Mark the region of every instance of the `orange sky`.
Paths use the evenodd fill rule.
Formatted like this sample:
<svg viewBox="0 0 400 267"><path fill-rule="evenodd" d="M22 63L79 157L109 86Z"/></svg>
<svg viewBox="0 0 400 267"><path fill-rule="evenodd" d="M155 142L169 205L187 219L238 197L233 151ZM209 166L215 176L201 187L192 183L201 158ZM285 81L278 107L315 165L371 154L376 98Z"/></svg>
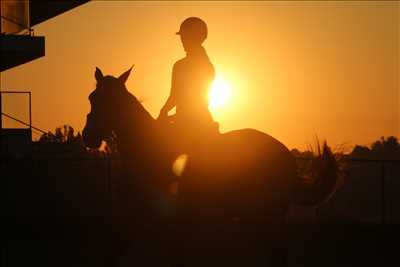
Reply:
<svg viewBox="0 0 400 267"><path fill-rule="evenodd" d="M118 75L135 63L135 69L127 83L128 90L144 101L144 105L155 118L168 95L173 63L184 55L179 39L175 34L182 20L190 16L199 16L207 22L210 34L204 45L219 75L232 84L232 101L225 108L214 114L215 119L219 121L222 131L251 127L267 132L291 148L296 147L304 150L314 139L315 135L327 140L334 147L339 144L369 144L383 135L399 135L399 72L399 20L400 6L398 2L290 2L173 2L93 1L34 27L35 34L46 36L46 57L1 73L1 90L31 90L33 100L33 125L47 131L63 124L69 124L78 130L82 129L90 107L87 98L95 86L94 73L96 65L106 74ZM5 96L3 111L27 118L22 106L25 100L19 99L11 104Z"/></svg>

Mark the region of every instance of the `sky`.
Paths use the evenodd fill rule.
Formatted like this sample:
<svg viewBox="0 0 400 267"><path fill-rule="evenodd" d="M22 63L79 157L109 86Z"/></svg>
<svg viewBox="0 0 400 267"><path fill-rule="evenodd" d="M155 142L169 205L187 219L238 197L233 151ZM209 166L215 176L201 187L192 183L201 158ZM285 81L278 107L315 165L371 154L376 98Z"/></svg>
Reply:
<svg viewBox="0 0 400 267"><path fill-rule="evenodd" d="M97 1L93 1L33 27L36 35L46 37L46 56L1 73L1 90L27 90L32 92L32 115L33 125L47 131L67 123L79 131L83 129L90 107L88 96L95 88L94 70L97 65L105 74L118 76L135 63L134 69L126 85L130 92L140 99L147 110L156 118L169 93L173 63L186 55L178 38L175 33L184 19L191 16L201 17L208 25L209 33L204 45L215 68L217 77L223 79L231 88L230 98L225 105L213 111L214 119L219 122L221 132L244 128L254 128L267 133L291 148L305 149L314 142L316 136L321 140L326 139L333 148L349 149L356 144L368 145L382 136L400 136L399 77L400 2L375 2L371 1L339 2L268 2L211 1L183 2ZM3 97L3 111L27 121L27 99L22 96L12 98ZM6 119L3 124L12 125Z"/></svg>

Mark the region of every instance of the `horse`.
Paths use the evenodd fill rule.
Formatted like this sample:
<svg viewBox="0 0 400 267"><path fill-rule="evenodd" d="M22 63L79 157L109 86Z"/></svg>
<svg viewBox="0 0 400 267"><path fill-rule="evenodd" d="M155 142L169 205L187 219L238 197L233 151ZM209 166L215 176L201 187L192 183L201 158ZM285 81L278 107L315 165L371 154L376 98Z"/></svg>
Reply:
<svg viewBox="0 0 400 267"><path fill-rule="evenodd" d="M175 216L180 219L172 220L179 226L174 233L181 236L170 243L185 243L186 239L198 240L193 236L203 225L225 225L217 229L207 231L212 236L224 229L247 229L257 237L262 231L275 246L282 237L279 229L283 229L288 210L291 205L315 206L324 201L335 189L338 173L338 168L333 154L326 145L320 155L310 163L313 167L309 177L300 177L297 170L296 159L285 145L266 133L253 129L240 129L224 133L203 131L196 129L184 132L192 137L186 139L186 149L176 149L182 137L173 132L170 124L154 119L135 96L129 92L125 85L132 68L126 71L118 77L104 76L101 70L95 67L96 88L89 96L91 107L83 132L83 140L87 147L97 148L112 135L116 136L121 159L129 174L127 179L133 181L126 200L132 207L129 212L139 221L144 224L160 215L156 207L161 195L168 195L169 184L178 182L179 186ZM185 160L182 175L178 177L170 170L175 157L185 153ZM272 262L275 266L284 264L284 256ZM271 246L268 253L278 255ZM206 235L204 230L200 239ZM226 236L232 236L233 230ZM222 245L227 246L228 241Z"/></svg>

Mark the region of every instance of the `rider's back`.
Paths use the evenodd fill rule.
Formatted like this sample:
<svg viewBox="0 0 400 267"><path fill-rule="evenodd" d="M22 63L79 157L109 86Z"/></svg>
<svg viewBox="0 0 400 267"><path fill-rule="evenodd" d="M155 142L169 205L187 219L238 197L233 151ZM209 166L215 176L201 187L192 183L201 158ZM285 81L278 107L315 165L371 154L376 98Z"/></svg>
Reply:
<svg viewBox="0 0 400 267"><path fill-rule="evenodd" d="M207 121L212 120L208 110L208 92L212 81L213 81L215 73L214 68L207 55L203 47L199 50L187 55L188 56L176 62L173 68L173 79L172 84L176 99L176 114L179 120L184 120L188 119L197 121L198 118L201 121Z"/></svg>

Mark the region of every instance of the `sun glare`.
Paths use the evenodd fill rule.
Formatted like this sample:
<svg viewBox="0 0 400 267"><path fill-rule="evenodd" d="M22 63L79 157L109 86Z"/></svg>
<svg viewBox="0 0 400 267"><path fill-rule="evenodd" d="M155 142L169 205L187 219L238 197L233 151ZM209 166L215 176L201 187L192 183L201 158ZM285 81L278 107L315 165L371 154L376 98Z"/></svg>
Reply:
<svg viewBox="0 0 400 267"><path fill-rule="evenodd" d="M209 108L212 110L217 110L223 108L229 101L232 92L231 87L227 81L222 78L217 76L214 80L211 86L209 94Z"/></svg>

